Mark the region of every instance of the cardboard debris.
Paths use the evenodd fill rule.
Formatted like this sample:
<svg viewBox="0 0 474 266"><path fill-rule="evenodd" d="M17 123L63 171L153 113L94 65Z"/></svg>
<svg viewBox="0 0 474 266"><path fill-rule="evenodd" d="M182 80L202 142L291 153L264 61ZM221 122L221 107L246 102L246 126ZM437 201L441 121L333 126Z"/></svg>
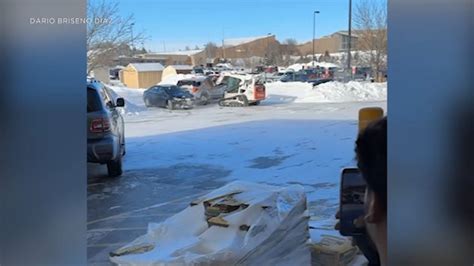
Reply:
<svg viewBox="0 0 474 266"><path fill-rule="evenodd" d="M155 246L153 245L155 244L145 243L141 243L141 244L129 246L124 247L119 249L115 251L110 252L110 257L120 256L134 254L138 254L147 252L153 250Z"/></svg>
<svg viewBox="0 0 474 266"><path fill-rule="evenodd" d="M243 192L241 191L236 191L225 195L221 195L213 198L208 199L204 198L197 199L191 202L190 205L191 206L195 206L200 204L203 203L205 204L205 202L214 201L224 197L231 196L241 193Z"/></svg>
<svg viewBox="0 0 474 266"><path fill-rule="evenodd" d="M338 237L334 236L324 235L321 242L312 245L312 266L326 265L339 266L348 265L352 261L353 261L358 252L358 248L352 245L352 240L342 237Z"/></svg>
<svg viewBox="0 0 474 266"><path fill-rule="evenodd" d="M208 223L211 227L212 225L224 227L229 227L229 223L221 217L213 217L209 219L208 218Z"/></svg>

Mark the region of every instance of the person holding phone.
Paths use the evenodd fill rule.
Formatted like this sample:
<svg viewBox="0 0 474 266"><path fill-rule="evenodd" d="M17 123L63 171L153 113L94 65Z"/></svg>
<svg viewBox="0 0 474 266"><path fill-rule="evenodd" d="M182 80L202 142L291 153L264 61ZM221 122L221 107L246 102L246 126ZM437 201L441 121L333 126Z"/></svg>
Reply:
<svg viewBox="0 0 474 266"><path fill-rule="evenodd" d="M369 124L365 129L360 132L356 142L356 146L355 150L357 161L357 165L366 184L364 199L364 210L363 223L366 231L375 245L380 261L381 266L387 265L387 116Z"/></svg>

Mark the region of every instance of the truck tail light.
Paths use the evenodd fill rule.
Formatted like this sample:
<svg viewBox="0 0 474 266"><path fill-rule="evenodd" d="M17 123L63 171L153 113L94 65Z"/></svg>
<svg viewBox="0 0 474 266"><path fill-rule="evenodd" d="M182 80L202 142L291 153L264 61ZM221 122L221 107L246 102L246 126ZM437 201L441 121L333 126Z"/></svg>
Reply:
<svg viewBox="0 0 474 266"><path fill-rule="evenodd" d="M98 118L100 119L95 119L91 121L90 126L90 131L94 133L99 133L106 132L110 131L110 123L108 119Z"/></svg>

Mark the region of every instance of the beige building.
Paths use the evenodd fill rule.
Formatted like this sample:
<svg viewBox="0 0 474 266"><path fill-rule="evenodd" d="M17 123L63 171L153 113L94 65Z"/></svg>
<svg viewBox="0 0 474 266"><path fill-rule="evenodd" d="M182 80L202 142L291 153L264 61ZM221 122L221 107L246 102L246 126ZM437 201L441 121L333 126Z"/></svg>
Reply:
<svg viewBox="0 0 474 266"><path fill-rule="evenodd" d="M212 63L217 63L219 58L232 59L245 59L257 57L264 58L271 51L278 50L280 43L276 40L275 35L267 35L263 36L228 39L223 40L224 45L216 48L213 53L209 53L208 51L204 50L199 53L192 55L193 59L194 65L205 65L211 59Z"/></svg>
<svg viewBox="0 0 474 266"><path fill-rule="evenodd" d="M316 54L322 54L327 51L330 53L334 53L347 51L348 47L349 36L347 31L340 31L327 36L323 37L319 39L315 39L314 49ZM308 42L300 45L297 47L302 55L309 55L313 53L313 45L312 40ZM356 31L351 33L351 47L355 50L357 47L357 43L358 35Z"/></svg>
<svg viewBox="0 0 474 266"><path fill-rule="evenodd" d="M164 68L162 64L158 63L131 63L125 68L121 72L120 78L122 83L126 86L132 88L147 88L157 84L162 80L162 75Z"/></svg>
<svg viewBox="0 0 474 266"><path fill-rule="evenodd" d="M202 52L204 50L191 50L187 51L164 52L156 53L149 53L140 55L141 58L148 60L160 60L160 63L164 65L198 65L194 61L194 55L195 55Z"/></svg>

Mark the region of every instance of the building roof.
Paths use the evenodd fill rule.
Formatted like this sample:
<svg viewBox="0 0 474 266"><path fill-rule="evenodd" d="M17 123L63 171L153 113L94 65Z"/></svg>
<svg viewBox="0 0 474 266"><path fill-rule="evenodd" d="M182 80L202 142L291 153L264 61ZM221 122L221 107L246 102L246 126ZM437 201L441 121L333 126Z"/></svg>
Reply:
<svg viewBox="0 0 474 266"><path fill-rule="evenodd" d="M273 35L264 35L266 36L248 37L236 38L228 39L224 39L224 45L225 47L229 47L241 45L243 44L252 42L257 40L266 38L275 36Z"/></svg>
<svg viewBox="0 0 474 266"><path fill-rule="evenodd" d="M132 63L128 65L131 66L139 72L158 71L162 71L164 68L162 64L158 63Z"/></svg>
<svg viewBox="0 0 474 266"><path fill-rule="evenodd" d="M191 50L179 51L166 52L162 52L152 53L154 55L185 55L190 56L199 53L203 51L203 49L199 49L195 50Z"/></svg>
<svg viewBox="0 0 474 266"><path fill-rule="evenodd" d="M351 36L354 37L358 37L358 36L361 31L359 30L351 30ZM349 35L348 31L339 31L333 34L339 34L348 36Z"/></svg>

